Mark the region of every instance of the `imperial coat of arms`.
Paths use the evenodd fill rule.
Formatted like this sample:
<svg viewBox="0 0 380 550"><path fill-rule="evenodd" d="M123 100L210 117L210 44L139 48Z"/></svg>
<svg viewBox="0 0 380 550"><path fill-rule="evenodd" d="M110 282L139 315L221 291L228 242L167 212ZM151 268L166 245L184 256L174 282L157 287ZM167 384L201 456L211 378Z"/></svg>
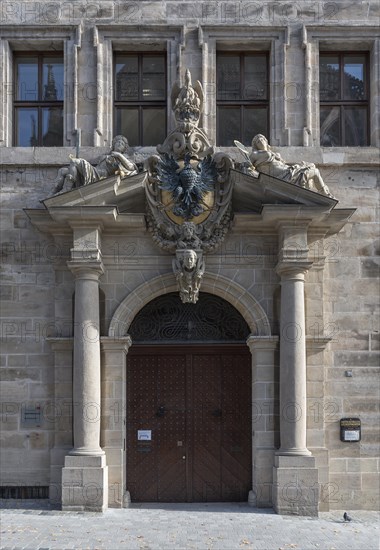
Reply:
<svg viewBox="0 0 380 550"><path fill-rule="evenodd" d="M184 86L174 85L171 96L172 106L177 124L175 130L170 133L163 144L157 147L158 154L149 158L147 162L148 173L145 184L148 208L147 217L149 228L157 245L163 249L175 254L173 268L179 287L180 295L183 302L196 303L205 266L204 254L213 251L223 240L230 226L232 218L231 203L232 188L228 180L228 173L233 164L232 160L227 154L215 153L204 131L198 127L204 99L203 89L199 81L192 85L190 72L186 70Z"/></svg>

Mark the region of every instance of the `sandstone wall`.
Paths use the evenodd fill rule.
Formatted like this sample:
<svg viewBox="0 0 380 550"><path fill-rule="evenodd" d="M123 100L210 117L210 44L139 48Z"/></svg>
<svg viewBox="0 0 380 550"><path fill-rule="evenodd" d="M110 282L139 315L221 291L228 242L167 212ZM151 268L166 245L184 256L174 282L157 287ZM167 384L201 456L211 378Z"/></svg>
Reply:
<svg viewBox="0 0 380 550"><path fill-rule="evenodd" d="M48 486L51 480L50 462L59 464L60 458L50 458L55 444L60 455L71 446L70 401L71 390L70 347L58 353L63 368L53 368L57 362L49 336L72 336L72 315L73 277L66 267L71 245L69 232L52 237L33 228L23 208L44 208L40 201L51 194L58 168L67 162L68 154L74 152L76 127L81 130L81 156L92 161L108 150L112 132L112 103L102 67L111 48L106 38L116 32L118 46L139 43L154 48L154 34L171 47L172 81L189 66L194 77L206 82L207 108L203 125L215 136L214 112L215 84L209 51L212 41L242 49L245 41L272 49L271 141L287 162L315 161L334 195L339 199L339 208L358 208L345 230L324 242L312 243L310 254L318 259L306 280L307 335L309 343L308 366L308 445L319 461L321 490L321 508L379 508L379 428L378 219L379 118L377 88L378 80L379 40L373 27L379 16L379 2L354 3L347 0L335 2L166 2L128 2L2 2L0 8L0 55L2 67L0 152L2 193L1 234L2 244L1 329L1 485ZM11 145L12 49L43 49L50 44L64 44L65 55L76 70L67 75L67 121L64 148L16 148ZM320 148L310 75L314 75L318 40L332 49L363 49L371 52L371 147L358 148ZM208 270L234 280L252 293L265 310L277 335L279 284L273 269L276 262L276 242L232 231L219 252L208 259ZM149 234L132 233L125 237L106 235L103 244L107 268L100 285L105 297L105 328L122 299L146 280L171 271L171 259L154 247ZM360 443L340 443L339 419L352 416L362 418L362 439ZM132 153L138 162L153 153L153 148L136 148ZM312 345L322 337L332 337L324 353ZM24 416L34 410L35 425Z"/></svg>

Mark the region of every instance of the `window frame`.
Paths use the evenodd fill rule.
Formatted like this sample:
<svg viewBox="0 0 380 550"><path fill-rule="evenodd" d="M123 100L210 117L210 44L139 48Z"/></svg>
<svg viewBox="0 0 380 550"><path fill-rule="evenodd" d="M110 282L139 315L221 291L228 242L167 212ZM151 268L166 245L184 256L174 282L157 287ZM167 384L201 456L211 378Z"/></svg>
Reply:
<svg viewBox="0 0 380 550"><path fill-rule="evenodd" d="M0 147L13 147L13 127L14 71L13 66L15 53L27 50L33 52L63 52L64 66L63 147L72 147L76 145L78 137L78 52L80 48L83 29L82 25L69 24L49 25L48 37L38 37L35 25L12 25L2 26L2 40L0 40L0 80L3 84L0 88L0 119L4 122L0 126Z"/></svg>
<svg viewBox="0 0 380 550"><path fill-rule="evenodd" d="M340 115L340 131L341 143L336 147L366 147L370 145L370 96L371 84L370 80L371 76L370 71L370 52L359 50L321 50L319 53L319 62L318 69L320 74L321 70L321 58L329 56L334 56L338 57L339 63L339 99L328 101L323 100L319 96L319 107L331 107L338 107ZM365 56L364 69L364 83L365 99L361 100L343 99L344 91L344 57L352 57L360 55ZM355 107L366 108L366 143L362 145L347 145L345 142L346 133L345 128L345 107ZM320 146L322 146L322 136L320 132ZM321 123L319 125L321 130Z"/></svg>
<svg viewBox="0 0 380 550"><path fill-rule="evenodd" d="M138 108L138 134L140 143L132 146L148 146L143 144L144 140L143 119L143 112L145 108L147 109L157 107L164 109L165 123L164 133L166 138L167 132L167 93L162 100L156 100L144 99L142 91L142 81L143 73L142 69L144 56L157 57L159 56L164 58L165 80L165 90L168 90L167 84L168 82L167 65L168 61L166 51L129 51L123 52L114 50L113 54L113 85L114 89L113 98L113 126L115 129L115 134L120 132L117 128L117 113L118 109ZM118 56L129 57L137 57L138 61L138 99L130 100L117 100L116 96L117 92L116 79L116 60Z"/></svg>
<svg viewBox="0 0 380 550"><path fill-rule="evenodd" d="M369 52L369 94L368 98L370 123L368 129L370 138L368 146L356 147L346 146L346 149L359 151L367 148L380 146L380 133L379 129L380 111L379 93L377 83L380 78L380 70L378 64L378 54L380 42L379 38L378 27L371 25L358 26L346 25L316 25L312 24L303 26L303 46L305 50L306 76L306 101L304 139L304 146L323 148L320 144L320 107L319 84L319 54L330 51L339 52ZM338 151L344 147L336 147ZM364 155L368 154L363 151Z"/></svg>
<svg viewBox="0 0 380 550"><path fill-rule="evenodd" d="M245 52L264 52L268 53L269 67L268 79L269 83L269 129L271 146L285 146L290 144L290 130L287 126L287 105L283 91L286 71L286 49L284 45L288 44L289 32L287 25L272 27L261 26L254 29L248 25L206 25L199 25L198 34L198 40L202 53L202 74L201 78L205 92L205 103L202 118L202 126L212 143L216 143L216 55L218 51Z"/></svg>
<svg viewBox="0 0 380 550"><path fill-rule="evenodd" d="M269 142L270 140L270 80L269 51L257 51L253 50L243 51L226 51L221 49L216 52L216 81L218 81L218 59L220 56L227 57L234 57L239 56L240 70L240 98L236 100L224 100L218 99L218 90L216 93L216 145L223 147L227 146L220 143L219 108L224 107L239 108L240 112L240 127L241 135L236 138L243 142L244 126L244 107L256 108L265 107L267 110L266 122L267 126L266 136ZM245 62L245 58L250 55L255 55L267 58L266 59L267 91L266 100L252 100L243 98L245 86L244 72Z"/></svg>
<svg viewBox="0 0 380 550"><path fill-rule="evenodd" d="M113 87L114 83L113 52L143 52L148 51L165 52L167 61L166 71L167 77L167 91L166 108L167 112L166 123L168 133L175 128L175 122L171 112L170 91L175 82L179 80L183 72L181 52L185 45L185 30L184 25L143 25L129 24L117 25L102 24L94 26L94 42L96 50L98 72L97 89L97 120L94 135L94 145L109 147L115 134L114 127L114 96Z"/></svg>
<svg viewBox="0 0 380 550"><path fill-rule="evenodd" d="M38 110L38 134L36 147L53 147L56 145L44 145L42 131L42 112L43 108L54 107L60 107L62 111L62 117L64 117L64 99L55 101L42 99L43 83L43 59L51 57L62 57L63 69L65 65L64 53L63 50L59 51L41 51L32 52L20 51L13 52L13 72L14 96L12 109L13 115L12 142L14 147L22 147L17 143L18 121L16 114L18 109L32 107ZM21 100L17 98L18 94L17 59L22 57L25 58L37 58L38 82L38 99L34 101L26 100ZM64 146L64 128L62 128L62 142L59 146Z"/></svg>

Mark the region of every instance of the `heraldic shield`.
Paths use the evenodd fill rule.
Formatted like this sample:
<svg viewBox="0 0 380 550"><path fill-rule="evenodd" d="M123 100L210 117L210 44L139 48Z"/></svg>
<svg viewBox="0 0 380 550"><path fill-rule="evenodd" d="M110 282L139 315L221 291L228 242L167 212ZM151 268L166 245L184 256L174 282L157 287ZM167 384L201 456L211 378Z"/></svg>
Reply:
<svg viewBox="0 0 380 550"><path fill-rule="evenodd" d="M198 127L204 100L203 90L199 81L192 85L190 71L186 70L184 85L174 84L171 96L171 101L177 126L167 137L162 145L157 146L157 154L150 157L147 161L147 176L145 182L145 187L147 202L147 223L156 244L166 251L174 253L173 270L178 282L182 302L196 303L205 266L204 254L214 251L224 238L231 224L232 218L231 200L232 188L228 176L233 163L232 159L224 153L215 153L204 131Z"/></svg>

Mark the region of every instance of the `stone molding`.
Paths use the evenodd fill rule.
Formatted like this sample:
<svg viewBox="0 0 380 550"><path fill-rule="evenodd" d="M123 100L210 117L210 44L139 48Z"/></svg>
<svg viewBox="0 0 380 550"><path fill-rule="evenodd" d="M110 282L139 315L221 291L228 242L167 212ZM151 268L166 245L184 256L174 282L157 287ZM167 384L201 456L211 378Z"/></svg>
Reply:
<svg viewBox="0 0 380 550"><path fill-rule="evenodd" d="M211 274L206 272L203 279L202 286L203 291L220 296L230 303L239 311L246 321L253 333L259 336L271 336L269 320L264 310L254 297L246 291L243 287L232 281L220 275ZM143 284L126 296L114 313L109 328L109 337L115 338L125 335L134 317L143 306L153 299L163 294L177 291L177 284L172 274L169 274L157 277Z"/></svg>
<svg viewBox="0 0 380 550"><path fill-rule="evenodd" d="M120 337L116 338L112 337L101 337L100 339L101 351L125 351L127 354L129 349L132 344L132 338L128 335L123 336L125 337Z"/></svg>
<svg viewBox="0 0 380 550"><path fill-rule="evenodd" d="M279 336L260 336L250 335L246 342L249 347L252 354L258 350L276 350L279 345Z"/></svg>

